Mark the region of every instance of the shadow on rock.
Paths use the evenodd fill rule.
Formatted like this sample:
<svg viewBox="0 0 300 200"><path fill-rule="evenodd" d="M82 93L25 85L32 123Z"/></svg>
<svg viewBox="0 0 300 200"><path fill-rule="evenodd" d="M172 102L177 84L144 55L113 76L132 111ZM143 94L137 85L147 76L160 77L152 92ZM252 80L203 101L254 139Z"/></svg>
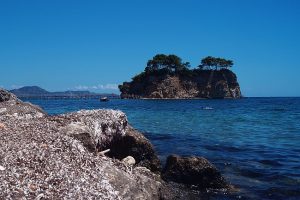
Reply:
<svg viewBox="0 0 300 200"><path fill-rule="evenodd" d="M153 146L148 139L136 130L129 126L127 130L125 135L119 139L112 142L110 146L109 145L110 151L107 155L110 157L113 157L118 159L122 159L128 156L132 156L136 161L137 165L145 167L149 169L153 172L157 172L157 173L161 171L161 165L157 155L156 154Z"/></svg>

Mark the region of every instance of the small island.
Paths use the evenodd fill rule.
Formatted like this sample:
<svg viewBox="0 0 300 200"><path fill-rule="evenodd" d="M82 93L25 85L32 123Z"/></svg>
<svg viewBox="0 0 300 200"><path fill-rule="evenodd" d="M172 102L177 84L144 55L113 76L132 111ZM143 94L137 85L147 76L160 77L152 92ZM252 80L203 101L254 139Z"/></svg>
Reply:
<svg viewBox="0 0 300 200"><path fill-rule="evenodd" d="M230 69L234 64L232 60L228 60L223 58L219 58L210 56L202 59L200 65L193 69L192 70L189 62L183 62L181 58L175 55L156 54L152 59L148 61L144 71L141 73L133 77L131 82L125 82L119 86L121 93L121 98L126 99L148 99L146 98L155 99L195 99L199 98L208 99L218 99L231 98L236 99L242 97L240 87L235 74Z"/></svg>

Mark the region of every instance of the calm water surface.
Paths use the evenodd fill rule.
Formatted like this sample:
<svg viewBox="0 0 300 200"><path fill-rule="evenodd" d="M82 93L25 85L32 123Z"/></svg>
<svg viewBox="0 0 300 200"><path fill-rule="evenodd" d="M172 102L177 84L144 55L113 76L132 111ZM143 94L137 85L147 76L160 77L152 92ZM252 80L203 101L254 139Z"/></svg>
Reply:
<svg viewBox="0 0 300 200"><path fill-rule="evenodd" d="M112 100L105 103L95 99L83 100L44 100L32 99L26 100L41 106L50 114L59 114L84 109L92 109L107 108L123 110L127 115L129 122L137 129L143 132L153 143L160 157L164 161L167 155L171 154L204 156L216 165L229 182L239 188L239 192L232 195L216 196L211 199L300 199L300 98L246 98L239 100ZM212 107L214 110L205 110L204 107Z"/></svg>

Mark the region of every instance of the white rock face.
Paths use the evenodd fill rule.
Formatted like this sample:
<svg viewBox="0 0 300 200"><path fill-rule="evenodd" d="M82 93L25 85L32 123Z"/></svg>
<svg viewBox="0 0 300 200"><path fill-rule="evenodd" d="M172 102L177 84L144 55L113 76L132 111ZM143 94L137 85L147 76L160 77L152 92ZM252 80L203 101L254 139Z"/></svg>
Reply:
<svg viewBox="0 0 300 200"><path fill-rule="evenodd" d="M126 115L123 112L115 110L103 110L83 110L76 112L60 116L59 120L67 119L68 121L65 127L61 127L61 132L67 135L72 136L80 140L87 146L91 149L103 149L114 140L119 138L125 135L128 123Z"/></svg>

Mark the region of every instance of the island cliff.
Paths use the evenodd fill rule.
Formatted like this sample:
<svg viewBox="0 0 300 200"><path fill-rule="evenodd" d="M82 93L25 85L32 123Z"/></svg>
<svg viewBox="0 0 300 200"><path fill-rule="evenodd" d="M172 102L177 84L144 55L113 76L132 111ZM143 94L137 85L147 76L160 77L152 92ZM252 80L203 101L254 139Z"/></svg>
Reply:
<svg viewBox="0 0 300 200"><path fill-rule="evenodd" d="M188 63L183 63L179 57L174 57L180 61L170 61L170 56L175 56L173 55L166 56L162 58L156 58L159 56L163 56L159 54L152 59L148 61L145 71L138 75L132 78L132 82L125 82L119 86L121 93L121 98L153 98L162 99L166 98L179 99L186 98L190 99L195 98L221 98L219 99L228 98L241 98L241 92L237 77L231 70L229 70L227 64L222 67L222 62L226 62L228 60L217 58L213 58L215 63L206 63L205 59L212 57L208 57L202 60L202 64L196 69L188 70ZM213 70L212 66L217 66Z"/></svg>

